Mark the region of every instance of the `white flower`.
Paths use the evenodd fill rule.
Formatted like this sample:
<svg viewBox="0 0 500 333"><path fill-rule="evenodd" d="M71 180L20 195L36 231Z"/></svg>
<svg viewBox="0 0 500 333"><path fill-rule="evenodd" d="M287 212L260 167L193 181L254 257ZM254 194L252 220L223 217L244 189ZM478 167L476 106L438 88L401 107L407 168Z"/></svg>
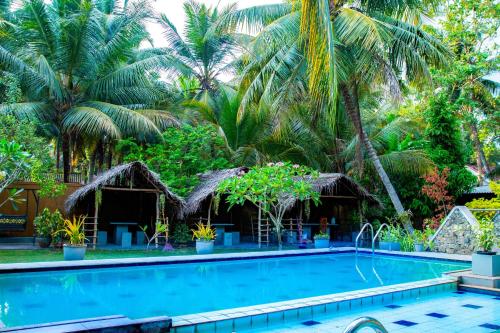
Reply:
<svg viewBox="0 0 500 333"><path fill-rule="evenodd" d="M277 166L281 167L285 165L284 164L283 162L280 162L276 163L276 167Z"/></svg>
<svg viewBox="0 0 500 333"><path fill-rule="evenodd" d="M274 163L270 162L271 163L267 163L267 166L272 167L270 166L274 166Z"/></svg>

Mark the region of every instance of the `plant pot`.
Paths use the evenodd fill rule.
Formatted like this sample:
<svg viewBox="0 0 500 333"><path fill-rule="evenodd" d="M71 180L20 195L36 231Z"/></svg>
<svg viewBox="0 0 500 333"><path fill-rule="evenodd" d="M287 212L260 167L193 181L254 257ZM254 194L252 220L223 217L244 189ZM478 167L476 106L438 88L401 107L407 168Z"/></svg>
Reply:
<svg viewBox="0 0 500 333"><path fill-rule="evenodd" d="M395 251L400 251L400 244L397 242L388 242L380 241L379 244L379 248L380 250Z"/></svg>
<svg viewBox="0 0 500 333"><path fill-rule="evenodd" d="M63 246L64 260L83 260L85 255L87 245L76 245L64 244Z"/></svg>
<svg viewBox="0 0 500 333"><path fill-rule="evenodd" d="M315 248L329 248L330 244L330 240L328 239L316 239L315 238L314 243Z"/></svg>
<svg viewBox="0 0 500 333"><path fill-rule="evenodd" d="M472 257L472 273L478 275L493 277L500 277L500 256L494 252L483 252L479 251L474 253Z"/></svg>
<svg viewBox="0 0 500 333"><path fill-rule="evenodd" d="M52 240L51 237L39 237L38 239L37 237L38 244L40 248L48 248L51 244Z"/></svg>
<svg viewBox="0 0 500 333"><path fill-rule="evenodd" d="M424 252L424 244L422 243L415 243L414 246L414 251L417 252Z"/></svg>
<svg viewBox="0 0 500 333"><path fill-rule="evenodd" d="M209 254L213 253L214 247L214 240L207 241L203 240L196 240L196 248L197 254Z"/></svg>

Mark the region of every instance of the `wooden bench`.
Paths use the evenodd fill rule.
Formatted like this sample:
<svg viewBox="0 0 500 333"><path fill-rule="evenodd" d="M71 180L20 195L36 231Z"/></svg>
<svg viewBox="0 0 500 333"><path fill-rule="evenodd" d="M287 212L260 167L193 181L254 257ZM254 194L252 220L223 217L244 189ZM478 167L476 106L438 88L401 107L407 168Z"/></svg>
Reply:
<svg viewBox="0 0 500 333"><path fill-rule="evenodd" d="M0 232L3 231L26 231L27 217L26 215L0 215Z"/></svg>
<svg viewBox="0 0 500 333"><path fill-rule="evenodd" d="M66 321L7 328L0 328L0 332L5 333L61 333L65 332L70 333L100 333L109 332L132 333L169 333L172 326L172 320L164 316L133 320L125 316L119 315L114 316L109 316Z"/></svg>

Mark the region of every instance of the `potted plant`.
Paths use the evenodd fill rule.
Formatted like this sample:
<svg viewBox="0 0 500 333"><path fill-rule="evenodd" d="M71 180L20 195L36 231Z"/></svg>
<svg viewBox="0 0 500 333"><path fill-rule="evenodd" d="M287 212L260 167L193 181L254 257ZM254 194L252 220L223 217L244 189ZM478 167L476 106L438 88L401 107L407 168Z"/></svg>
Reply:
<svg viewBox="0 0 500 333"><path fill-rule="evenodd" d="M66 236L67 242L63 244L64 260L83 260L85 255L86 249L84 228L84 223L85 217L83 216L78 217L78 218L74 216L72 220L68 219L64 220L64 229L60 231Z"/></svg>
<svg viewBox="0 0 500 333"><path fill-rule="evenodd" d="M47 207L45 208L40 215L37 216L33 221L36 232L38 244L41 248L48 248L52 241L52 236L53 232L51 224L52 222L52 215Z"/></svg>
<svg viewBox="0 0 500 333"><path fill-rule="evenodd" d="M424 251L425 235L422 231L418 230L414 230L413 236L414 242L414 251L417 252L422 252Z"/></svg>
<svg viewBox="0 0 500 333"><path fill-rule="evenodd" d="M379 243L379 247L381 250L396 251L400 251L400 245L399 241L401 234L401 232L400 227L391 225L388 226L388 227L381 232L381 238Z"/></svg>
<svg viewBox="0 0 500 333"><path fill-rule="evenodd" d="M330 242L330 238L329 234L321 231L315 235L314 238L314 244L315 248L329 248Z"/></svg>
<svg viewBox="0 0 500 333"><path fill-rule="evenodd" d="M196 239L196 250L198 254L208 254L213 253L214 245L214 241L216 237L215 229L209 225L205 225L200 222L196 224L196 229L192 230L193 235L193 239Z"/></svg>
<svg viewBox="0 0 500 333"><path fill-rule="evenodd" d="M498 240L495 234L495 227L493 221L483 218L479 223L479 229L476 235L478 245L481 250L476 251L472 257L472 270L473 274L494 277L500 276L500 255L492 251Z"/></svg>
<svg viewBox="0 0 500 333"><path fill-rule="evenodd" d="M52 214L46 207L39 216L34 219L34 225L38 239L38 243L40 247L45 248L49 247L51 243L55 246L60 242L61 238L58 232L63 226L64 220L60 212L56 209Z"/></svg>

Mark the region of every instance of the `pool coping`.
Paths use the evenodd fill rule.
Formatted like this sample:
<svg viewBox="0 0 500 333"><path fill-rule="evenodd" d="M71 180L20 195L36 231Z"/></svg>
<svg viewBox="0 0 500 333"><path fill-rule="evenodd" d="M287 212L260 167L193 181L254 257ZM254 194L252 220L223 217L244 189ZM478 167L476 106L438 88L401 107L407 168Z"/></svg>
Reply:
<svg viewBox="0 0 500 333"><path fill-rule="evenodd" d="M170 264L193 263L239 260L302 256L341 253L350 253L355 252L355 247L337 247L339 248L321 249L307 249L272 251L227 253L219 254L197 255L185 255L162 257L151 257L129 258L70 261L37 262L29 263L18 263L0 264L0 274L31 272L37 272L57 270L72 270L96 268L104 268L134 266L161 265ZM449 254L433 252L405 252L397 251L375 250L376 254L409 258L439 260L461 262L471 262L471 255L466 255ZM359 249L359 253L370 254L373 252L368 249Z"/></svg>
<svg viewBox="0 0 500 333"><path fill-rule="evenodd" d="M221 327L226 328L230 331L234 330L240 321L246 321L243 326L248 326L248 320L251 327L254 321L261 322L265 320L267 325L272 321L283 321L291 317L304 318L322 315L327 313L347 310L364 305L389 304L405 298L429 295L440 292L457 290L457 278L444 275L439 278L430 279L398 284L339 293L290 300L236 308L171 317L173 331L177 333L185 332L212 331L219 331Z"/></svg>

